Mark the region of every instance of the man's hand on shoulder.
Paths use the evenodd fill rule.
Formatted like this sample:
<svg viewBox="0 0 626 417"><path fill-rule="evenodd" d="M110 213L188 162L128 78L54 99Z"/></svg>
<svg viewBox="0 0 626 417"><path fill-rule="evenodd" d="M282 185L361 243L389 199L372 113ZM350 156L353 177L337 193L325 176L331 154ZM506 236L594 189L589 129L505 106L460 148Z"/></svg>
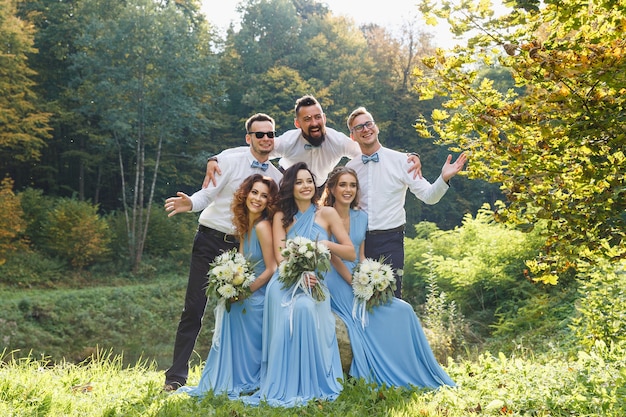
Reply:
<svg viewBox="0 0 626 417"><path fill-rule="evenodd" d="M215 186L217 185L216 176L222 174L218 164L217 157L212 157L208 159L205 177L202 184L202 188L207 188L211 182Z"/></svg>
<svg viewBox="0 0 626 417"><path fill-rule="evenodd" d="M407 157L408 162L413 163L407 172L409 173L413 172L413 179L415 179L419 177L421 179L422 177L421 162L419 154L415 153L409 153Z"/></svg>

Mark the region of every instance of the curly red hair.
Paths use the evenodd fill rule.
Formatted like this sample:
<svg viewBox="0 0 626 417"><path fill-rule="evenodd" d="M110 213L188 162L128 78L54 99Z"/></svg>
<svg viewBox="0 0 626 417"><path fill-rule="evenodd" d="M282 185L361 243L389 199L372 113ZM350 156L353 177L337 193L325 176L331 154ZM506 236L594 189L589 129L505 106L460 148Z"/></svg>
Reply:
<svg viewBox="0 0 626 417"><path fill-rule="evenodd" d="M278 192L278 187L274 181L269 177L258 174L253 174L245 179L236 191L235 191L231 205L231 211L233 215L233 223L236 229L236 232L241 240L249 231L249 212L246 204L246 200L255 183L260 182L266 185L269 189L267 206L263 211L261 218L267 219L271 220L276 210L276 199Z"/></svg>

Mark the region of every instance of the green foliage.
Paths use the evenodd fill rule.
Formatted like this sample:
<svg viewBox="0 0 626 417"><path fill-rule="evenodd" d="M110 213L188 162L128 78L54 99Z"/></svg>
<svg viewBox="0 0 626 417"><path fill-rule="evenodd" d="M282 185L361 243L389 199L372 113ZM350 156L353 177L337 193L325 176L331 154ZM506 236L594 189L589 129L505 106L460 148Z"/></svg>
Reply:
<svg viewBox="0 0 626 417"><path fill-rule="evenodd" d="M151 279L148 283L120 284L112 286L113 277L104 285L93 287L47 291L38 290L2 291L0 298L0 308L2 320L0 327L0 339L8 350L19 350L21 356L32 352L35 357L46 357L55 362L66 360L72 362L81 361L89 356L97 347L114 350L115 354L124 354L125 363L131 363L142 357L157 361L162 367L168 366L171 359L173 340L182 305L187 280L185 274ZM196 345L198 351L204 359L210 345L210 334L207 329ZM213 322L212 309L210 305L205 316L207 327L211 327Z"/></svg>
<svg viewBox="0 0 626 417"><path fill-rule="evenodd" d="M406 251L408 259L414 260L419 263L414 265L416 275L404 279L412 283L407 287L419 289L425 284L416 284L415 281L425 283L426 278L432 273L436 278L437 285L455 301L476 332L484 335L488 334L488 326L495 321L496 311L509 311L516 308L517 304L527 298L534 290L534 285L525 276L525 260L534 257L540 245L536 235L524 233L496 223L494 219L494 213L486 204L477 214L475 218L466 215L462 226L450 231L427 231L428 241L407 239ZM415 295L408 293L409 297L419 298ZM422 252L410 253L414 250Z"/></svg>
<svg viewBox="0 0 626 417"><path fill-rule="evenodd" d="M87 361L80 364L62 363L53 366L48 360L16 355L9 351L0 354L0 414L10 416L55 415L75 416L96 415L110 416L175 417L198 415L263 417L304 416L335 416L358 417L366 415L392 417L464 417L476 415L494 416L503 415L546 417L588 416L593 417L622 417L626 412L626 350L615 347L611 348L600 344L574 358L567 358L555 353L541 357L484 353L475 360L448 364L447 370L459 386L453 389L425 390L416 389L378 388L361 380L346 380L340 396L333 402L315 401L303 407L287 409L265 405L254 407L210 393L200 399L182 394L166 394L161 391L163 376L152 363L139 359L133 366L125 366L121 357L101 350L94 351ZM202 367L195 366L191 369L190 384L196 384Z"/></svg>
<svg viewBox="0 0 626 417"><path fill-rule="evenodd" d="M209 127L215 125L207 117L219 99L211 94L221 92L216 75L217 64L215 56L205 43L211 42L205 20L194 12L193 8L178 8L174 2L160 3L149 0L134 0L127 2L89 0L79 3L79 11L85 23L74 44L76 52L69 55L73 77L70 88L66 93L74 99L72 111L93 122L93 141L104 138L104 147L115 151L121 182L121 206L125 213L130 264L135 270L139 268L146 240L151 206L155 195L161 159L164 152L176 153L188 149L187 140L205 135Z"/></svg>
<svg viewBox="0 0 626 417"><path fill-rule="evenodd" d="M424 306L423 324L428 331L428 339L434 354L440 363L445 363L448 357L453 357L458 356L462 348L467 347L466 340L469 335L469 328L463 315L459 310L454 300L449 300L446 293L438 289L435 276L431 274L428 279L428 292L426 302Z"/></svg>
<svg viewBox="0 0 626 417"><path fill-rule="evenodd" d="M23 218L23 212L20 200L13 192L13 181L7 177L0 182L0 206L2 209L0 212L0 266L6 262L6 258L8 254L24 248L23 234L26 224Z"/></svg>
<svg viewBox="0 0 626 417"><path fill-rule="evenodd" d="M44 230L44 225L48 217L51 208L57 204L55 198L44 195L42 190L31 188L27 188L18 194L20 199L26 225L26 235L31 245L36 248L43 249L45 245L46 234Z"/></svg>
<svg viewBox="0 0 626 417"><path fill-rule="evenodd" d="M496 315L497 321L490 326L492 330L489 339L484 343L491 351L496 349L507 352L514 351L521 347L532 347L536 350L551 348L557 347L564 351L576 350L580 345L567 326L576 314L575 304L579 302L576 285L572 284L567 285L563 284L556 287L551 286L539 285L524 298L514 303L507 304L497 311Z"/></svg>
<svg viewBox="0 0 626 417"><path fill-rule="evenodd" d="M68 261L73 267L81 269L96 261L105 259L109 251L110 236L108 225L105 220L98 215L97 207L88 203L70 199L58 199L49 214L43 226L45 238L44 247L47 253L61 258Z"/></svg>
<svg viewBox="0 0 626 417"><path fill-rule="evenodd" d="M33 79L35 74L28 64L28 54L34 52L33 45L34 30L31 24L17 17L17 0L0 0L0 39L2 39L2 47L0 57L0 165L5 169L17 167L26 162L37 161L40 157L42 149L45 145L45 140L50 136L48 122L51 114L42 111L42 107L33 88L35 83ZM5 175L6 171L0 174Z"/></svg>
<svg viewBox="0 0 626 417"><path fill-rule="evenodd" d="M573 0L537 4L510 2L524 8L507 9L501 16L494 17L490 2L453 2L446 0L422 0L420 9L429 21L437 17L447 20L456 34L474 35L464 47L457 47L453 53L442 51L423 61L429 71L414 72L425 81L418 87L422 98L447 97L440 107L431 113L431 122L420 123L419 130L426 136L436 133L443 143L468 151L470 155L469 176L501 184L510 204L499 209L499 219L528 229L545 222L544 249L528 266L535 279L554 285L559 274L602 256L614 261L626 256L624 237L626 226L625 174L622 168L626 160L626 95L624 90L626 67L623 18L626 8L623 2L601 1L580 6L580 2ZM481 70L488 66L508 71L516 82L506 92Z"/></svg>
<svg viewBox="0 0 626 417"><path fill-rule="evenodd" d="M8 285L27 288L34 287L51 287L60 283L69 281L66 262L56 258L52 258L38 251L25 250L13 253L7 258L7 262L0 266L0 282Z"/></svg>
<svg viewBox="0 0 626 417"><path fill-rule="evenodd" d="M598 340L608 346L615 344L626 344L626 261L622 261L615 264L611 264L605 260L595 265L588 265L580 274L579 278L581 282L579 290L580 298L576 305L579 315L573 319L571 326L580 344L588 348L594 346Z"/></svg>
<svg viewBox="0 0 626 417"><path fill-rule="evenodd" d="M194 238L197 228L197 213L169 217L161 205L156 204L152 207L146 242L145 252L148 257L165 259L174 262L178 265L188 265ZM107 221L112 232L111 250L115 259L128 259L129 253L125 218L123 212L114 212L107 216Z"/></svg>

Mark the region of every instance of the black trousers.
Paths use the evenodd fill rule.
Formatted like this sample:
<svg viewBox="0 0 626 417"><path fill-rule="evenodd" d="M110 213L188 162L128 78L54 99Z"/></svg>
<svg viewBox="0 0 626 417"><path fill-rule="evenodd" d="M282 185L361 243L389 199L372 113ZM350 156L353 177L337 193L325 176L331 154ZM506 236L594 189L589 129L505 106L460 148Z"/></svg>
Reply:
<svg viewBox="0 0 626 417"><path fill-rule="evenodd" d="M176 334L172 365L166 372L166 383L177 383L185 386L188 375L189 361L202 325L202 320L207 302L206 289L208 285L208 276L209 265L215 257L223 252L239 246L234 237L227 237L214 230L201 227L195 235L192 253L184 306Z"/></svg>
<svg viewBox="0 0 626 417"><path fill-rule="evenodd" d="M379 260L382 256L384 259L384 263L392 266L396 280L396 289L394 294L398 298L402 298L402 274L404 269L404 228L403 227L385 231L374 231L366 233L365 245L364 249L365 257L375 260ZM399 270L403 271L398 273Z"/></svg>

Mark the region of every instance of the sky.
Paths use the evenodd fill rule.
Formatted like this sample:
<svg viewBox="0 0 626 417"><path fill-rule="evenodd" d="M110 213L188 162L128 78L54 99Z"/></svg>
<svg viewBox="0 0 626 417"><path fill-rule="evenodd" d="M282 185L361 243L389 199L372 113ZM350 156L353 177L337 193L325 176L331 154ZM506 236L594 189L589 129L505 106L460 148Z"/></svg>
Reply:
<svg viewBox="0 0 626 417"><path fill-rule="evenodd" d="M399 28L404 19L409 16L420 16L416 5L418 0L368 0L364 1L352 0L327 0L321 2L326 4L335 15L342 15L352 18L359 25L369 23L376 23L388 29ZM226 29L231 22L238 23L239 16L235 8L241 0L202 0L202 10L206 15L208 20L222 29ZM452 36L444 26L433 27L424 25L424 30L434 34L433 43L437 46L444 48L452 47L454 43Z"/></svg>

